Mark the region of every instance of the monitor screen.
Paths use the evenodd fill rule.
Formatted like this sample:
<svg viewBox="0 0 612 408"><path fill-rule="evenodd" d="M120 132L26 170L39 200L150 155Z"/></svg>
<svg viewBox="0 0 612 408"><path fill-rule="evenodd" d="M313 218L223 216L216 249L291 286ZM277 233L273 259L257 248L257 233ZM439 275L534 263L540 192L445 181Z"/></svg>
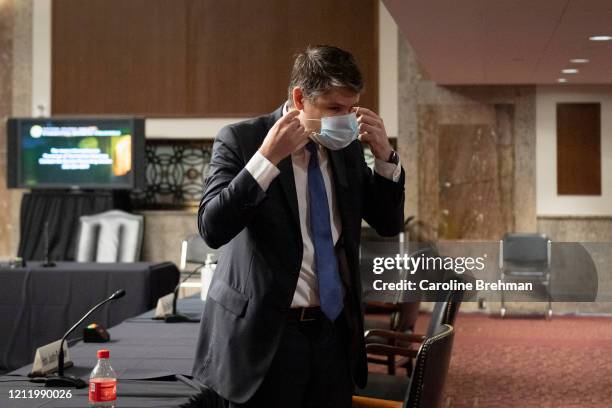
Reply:
<svg viewBox="0 0 612 408"><path fill-rule="evenodd" d="M9 154L14 155L15 187L26 188L98 188L131 189L137 185L136 168L139 164L136 158L144 155L143 127L142 120L127 118L123 119L49 118L26 118L24 119L10 119L14 122L9 125L9 138L14 140L9 145Z"/></svg>

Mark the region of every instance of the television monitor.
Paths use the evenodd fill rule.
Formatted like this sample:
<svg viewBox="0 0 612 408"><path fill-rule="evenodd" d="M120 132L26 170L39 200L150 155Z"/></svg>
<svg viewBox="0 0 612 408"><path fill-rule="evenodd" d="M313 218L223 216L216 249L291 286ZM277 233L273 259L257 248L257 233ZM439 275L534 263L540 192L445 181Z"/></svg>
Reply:
<svg viewBox="0 0 612 408"><path fill-rule="evenodd" d="M10 118L7 122L8 147L7 152L8 175L7 182L9 188L44 189L122 189L127 190L144 187L145 156L144 147L144 119L115 117L111 118L59 117L49 118Z"/></svg>

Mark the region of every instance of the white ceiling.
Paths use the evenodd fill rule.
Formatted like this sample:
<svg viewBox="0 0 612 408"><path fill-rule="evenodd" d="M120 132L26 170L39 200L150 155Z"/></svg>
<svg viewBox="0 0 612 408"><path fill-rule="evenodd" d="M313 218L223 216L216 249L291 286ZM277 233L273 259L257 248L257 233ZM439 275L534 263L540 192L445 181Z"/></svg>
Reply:
<svg viewBox="0 0 612 408"><path fill-rule="evenodd" d="M612 41L594 42L587 39L593 35L612 35L612 0L383 0L403 34L415 51L418 59L432 80L440 84L553 84L561 77L568 78L568 83L595 84L612 84ZM591 61L586 64L573 64L568 61L573 58L586 58ZM572 75L560 73L563 68L578 68L580 72Z"/></svg>

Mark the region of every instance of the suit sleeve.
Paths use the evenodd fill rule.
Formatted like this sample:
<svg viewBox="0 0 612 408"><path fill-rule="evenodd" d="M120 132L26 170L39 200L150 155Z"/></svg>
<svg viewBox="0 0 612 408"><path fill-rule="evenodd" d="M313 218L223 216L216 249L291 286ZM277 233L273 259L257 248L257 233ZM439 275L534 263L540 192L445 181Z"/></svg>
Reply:
<svg viewBox="0 0 612 408"><path fill-rule="evenodd" d="M402 167L399 177L396 181L384 177L371 170L366 163L362 153L362 169L365 186L363 199L364 205L364 218L367 223L376 230L379 235L388 237L396 235L403 230L404 218L404 189L405 173Z"/></svg>
<svg viewBox="0 0 612 408"><path fill-rule="evenodd" d="M244 157L241 153L234 130L230 127L225 127L218 134L213 145L212 157L209 166L209 173L204 184L204 190L198 212L198 231L208 245L212 248L217 248L227 243L241 231L249 222L254 215L256 207L265 199L266 194L253 176L246 167Z"/></svg>

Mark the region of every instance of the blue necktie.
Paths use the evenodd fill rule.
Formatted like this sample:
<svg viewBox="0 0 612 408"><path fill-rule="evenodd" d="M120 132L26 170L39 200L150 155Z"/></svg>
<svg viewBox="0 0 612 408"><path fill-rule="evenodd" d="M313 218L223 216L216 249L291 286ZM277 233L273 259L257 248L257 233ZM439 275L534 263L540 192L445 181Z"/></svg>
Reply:
<svg viewBox="0 0 612 408"><path fill-rule="evenodd" d="M326 190L321 170L320 170L316 144L311 141L305 146L310 153L308 169L308 182L309 204L310 226L314 249L315 266L318 280L320 304L321 309L328 319L334 321L340 313L343 307L342 290L331 230L330 214Z"/></svg>

